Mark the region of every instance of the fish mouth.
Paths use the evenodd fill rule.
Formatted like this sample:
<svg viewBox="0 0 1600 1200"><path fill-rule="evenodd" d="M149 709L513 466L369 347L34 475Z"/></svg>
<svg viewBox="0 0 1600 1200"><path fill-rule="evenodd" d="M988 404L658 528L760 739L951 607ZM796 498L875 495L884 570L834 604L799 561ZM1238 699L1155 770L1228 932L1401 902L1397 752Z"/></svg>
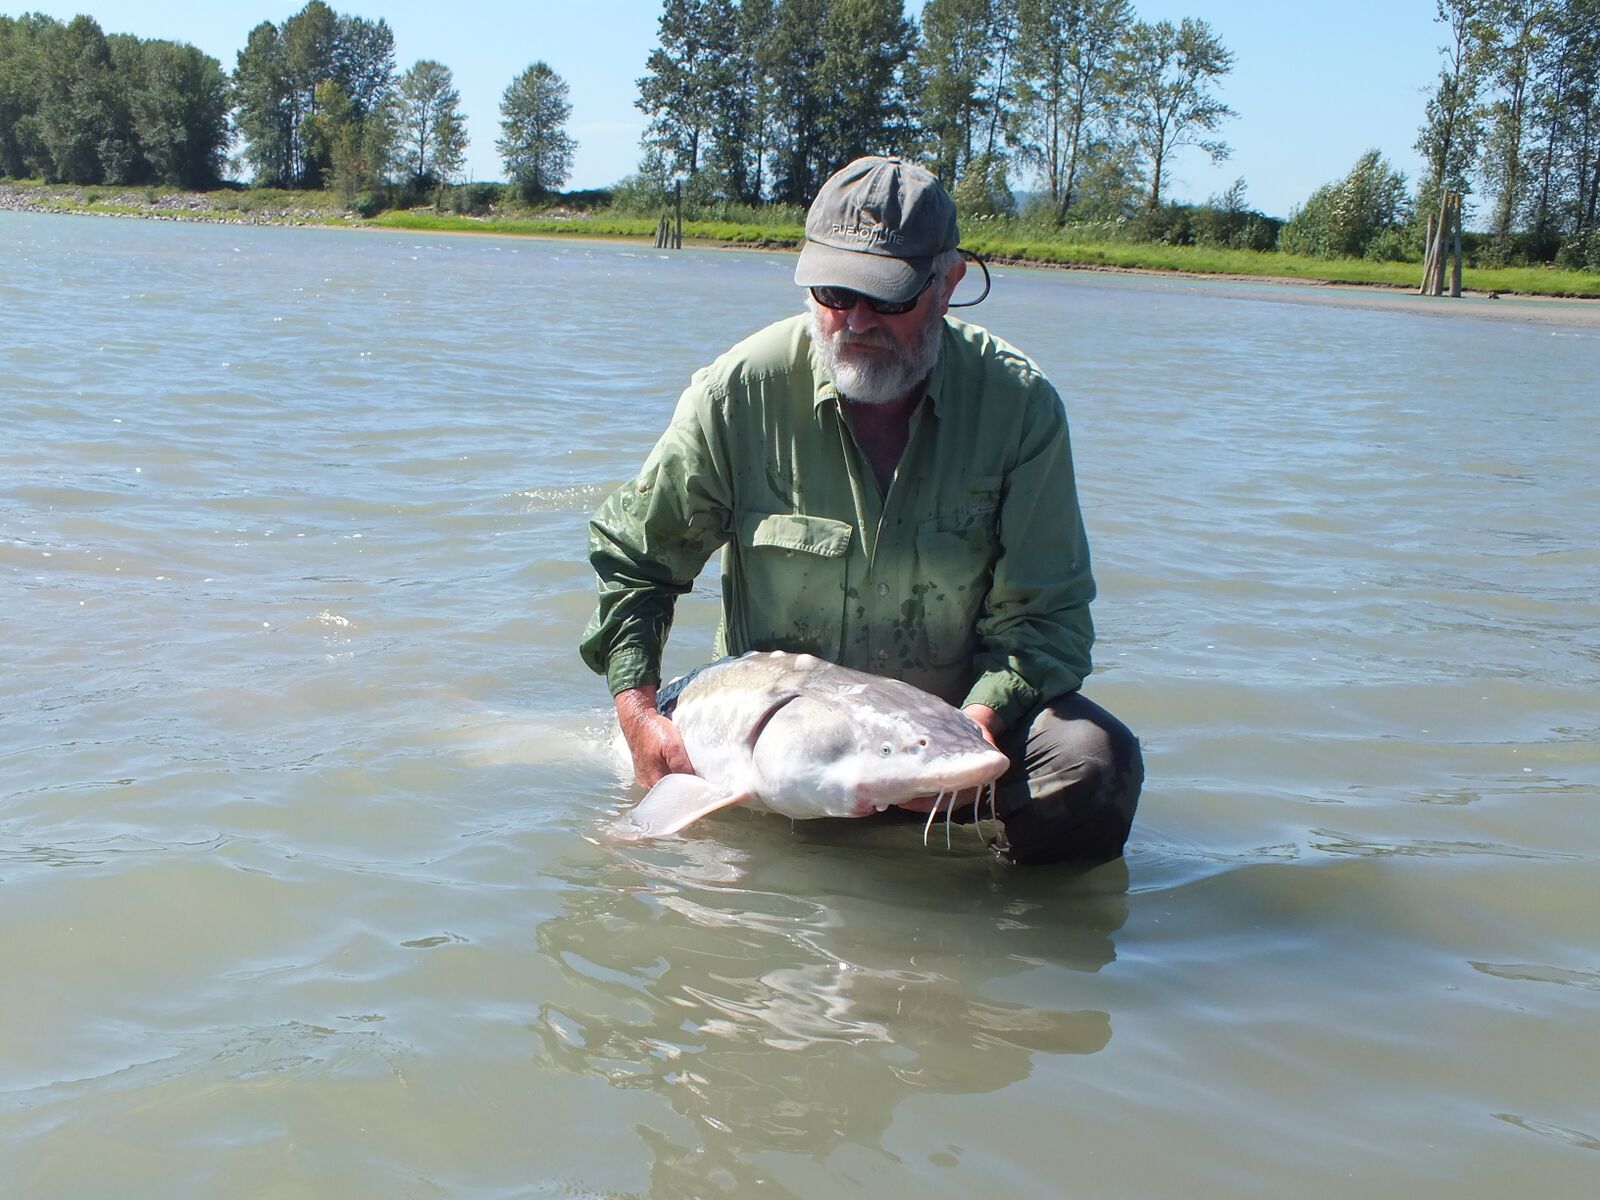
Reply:
<svg viewBox="0 0 1600 1200"><path fill-rule="evenodd" d="M977 788L996 782L1011 766L1009 758L997 749L963 754L959 760L938 764L935 768L912 775L900 775L876 784L865 784L857 791L857 804L868 806L861 810L860 815L922 797Z"/></svg>

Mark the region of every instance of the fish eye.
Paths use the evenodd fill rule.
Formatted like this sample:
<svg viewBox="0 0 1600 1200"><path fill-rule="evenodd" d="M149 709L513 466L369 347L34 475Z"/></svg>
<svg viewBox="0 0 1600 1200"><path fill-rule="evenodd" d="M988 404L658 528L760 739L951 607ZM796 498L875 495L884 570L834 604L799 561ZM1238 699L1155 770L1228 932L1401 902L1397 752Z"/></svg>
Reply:
<svg viewBox="0 0 1600 1200"><path fill-rule="evenodd" d="M880 753L886 757L892 754L892 744L886 741L880 746Z"/></svg>

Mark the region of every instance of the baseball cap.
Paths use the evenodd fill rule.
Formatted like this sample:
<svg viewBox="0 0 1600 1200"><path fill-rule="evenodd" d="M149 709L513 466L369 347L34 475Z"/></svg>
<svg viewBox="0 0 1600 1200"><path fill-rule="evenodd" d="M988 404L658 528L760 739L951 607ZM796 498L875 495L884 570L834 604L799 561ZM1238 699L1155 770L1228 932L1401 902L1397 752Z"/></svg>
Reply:
<svg viewBox="0 0 1600 1200"><path fill-rule="evenodd" d="M936 256L959 246L956 205L939 181L925 169L894 157L866 156L851 162L827 180L811 205L805 226L806 240L795 269L795 282L802 287L844 287L883 301L905 301L916 296L927 279Z"/></svg>

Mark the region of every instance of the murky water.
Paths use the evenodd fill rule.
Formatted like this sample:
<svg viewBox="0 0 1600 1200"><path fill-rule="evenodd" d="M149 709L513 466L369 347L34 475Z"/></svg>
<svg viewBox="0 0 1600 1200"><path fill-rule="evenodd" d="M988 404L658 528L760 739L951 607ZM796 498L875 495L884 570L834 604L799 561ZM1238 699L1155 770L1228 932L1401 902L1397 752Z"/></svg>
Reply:
<svg viewBox="0 0 1600 1200"><path fill-rule="evenodd" d="M1143 735L1150 781L1126 862L1091 871L1007 869L970 833L925 849L914 826L865 830L731 812L657 845L608 844L602 822L636 796L607 757L607 697L573 650L592 598L582 539L588 511L639 462L692 368L797 301L787 257L571 243L186 226L0 213L0 1174L5 1194L31 1197L1036 1196L1591 1196L1600 1173L1600 538L1600 331L1513 301L1459 303L1447 319L1392 302L1328 303L1304 290L1004 270L978 316L1041 360L1066 393L1100 582L1098 671L1088 690ZM668 666L705 655L715 606L703 593L685 602Z"/></svg>

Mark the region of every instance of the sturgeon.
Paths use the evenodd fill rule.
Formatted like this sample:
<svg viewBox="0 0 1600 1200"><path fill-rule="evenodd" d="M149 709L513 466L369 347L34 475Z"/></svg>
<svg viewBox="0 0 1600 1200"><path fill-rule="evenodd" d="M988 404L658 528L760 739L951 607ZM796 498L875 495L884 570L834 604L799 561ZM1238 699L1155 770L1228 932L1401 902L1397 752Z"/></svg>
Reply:
<svg viewBox="0 0 1600 1200"><path fill-rule="evenodd" d="M1008 757L988 743L977 724L959 709L907 683L843 667L810 655L760 651L716 661L664 686L657 707L677 725L697 774L667 774L613 828L623 838L639 839L673 834L708 813L739 803L795 818L860 817L919 797L936 796L929 826L944 798L953 808L956 792L991 785L1011 766Z"/></svg>

